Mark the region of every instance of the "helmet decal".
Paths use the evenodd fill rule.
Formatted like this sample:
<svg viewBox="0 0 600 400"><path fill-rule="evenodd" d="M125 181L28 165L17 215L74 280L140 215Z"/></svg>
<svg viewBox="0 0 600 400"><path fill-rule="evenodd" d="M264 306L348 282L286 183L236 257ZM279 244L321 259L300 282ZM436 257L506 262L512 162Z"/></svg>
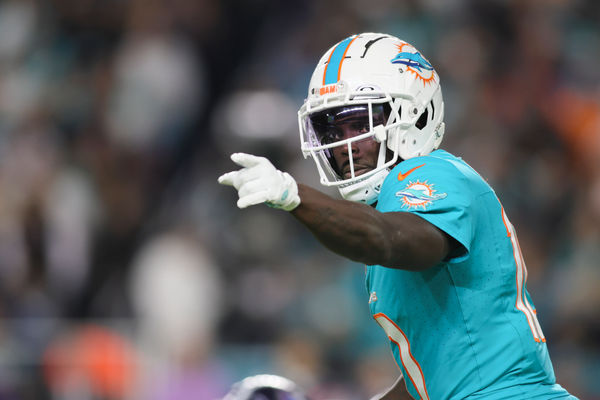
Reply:
<svg viewBox="0 0 600 400"><path fill-rule="evenodd" d="M369 41L365 44L365 48L361 58L363 58L366 56L367 52L372 45L376 42L380 40L385 38L389 38L389 36L387 35L383 35Z"/></svg>
<svg viewBox="0 0 600 400"><path fill-rule="evenodd" d="M414 47L407 43L402 43L397 45L399 52L390 62L394 64L403 64L407 66L407 70L415 74L424 84L428 84L435 79L434 69L429 61L422 56ZM403 51L404 46L408 46L414 51Z"/></svg>
<svg viewBox="0 0 600 400"><path fill-rule="evenodd" d="M348 49L352 43L358 36L351 36L338 44L332 51L328 60L323 77L323 85L335 84L339 79L343 61L348 50Z"/></svg>

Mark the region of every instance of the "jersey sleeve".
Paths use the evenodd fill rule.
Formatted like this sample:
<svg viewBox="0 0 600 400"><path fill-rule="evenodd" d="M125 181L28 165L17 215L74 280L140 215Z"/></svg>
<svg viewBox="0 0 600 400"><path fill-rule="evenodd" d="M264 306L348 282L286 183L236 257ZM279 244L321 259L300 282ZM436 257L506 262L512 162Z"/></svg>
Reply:
<svg viewBox="0 0 600 400"><path fill-rule="evenodd" d="M403 162L396 166L390 173L384 182L378 200L377 209L382 212L408 212L418 215L448 234L460 243L466 251L448 261L453 262L458 262L467 258L470 251L474 228L474 221L472 188L467 177L450 161L431 157L417 157Z"/></svg>

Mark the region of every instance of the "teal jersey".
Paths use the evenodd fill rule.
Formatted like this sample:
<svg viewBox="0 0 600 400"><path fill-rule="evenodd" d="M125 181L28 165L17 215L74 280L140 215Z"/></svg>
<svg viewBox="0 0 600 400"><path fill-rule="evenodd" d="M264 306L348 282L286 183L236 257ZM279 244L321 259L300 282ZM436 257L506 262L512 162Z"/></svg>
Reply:
<svg viewBox="0 0 600 400"><path fill-rule="evenodd" d="M443 150L437 150L426 156L413 158L402 162L391 171L383 183L376 207L381 212L409 212L417 215L439 228L460 243L462 250L438 265L423 271L407 271L375 265L366 267L366 286L370 294L369 305L374 318L382 326L390 340L394 357L405 378L408 391L416 399L545 399L574 398L556 382L542 330L532 301L526 289L527 272L515 232L492 188L465 162Z"/></svg>

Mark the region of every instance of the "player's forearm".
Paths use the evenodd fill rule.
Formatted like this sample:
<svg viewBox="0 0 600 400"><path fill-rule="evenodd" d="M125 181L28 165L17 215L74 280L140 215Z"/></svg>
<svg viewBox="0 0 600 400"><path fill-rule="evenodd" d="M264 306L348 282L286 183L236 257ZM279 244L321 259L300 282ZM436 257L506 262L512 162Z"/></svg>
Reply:
<svg viewBox="0 0 600 400"><path fill-rule="evenodd" d="M417 270L428 268L440 262L448 253L449 244L445 234L433 225L412 213L400 212L381 213L369 206L344 200L337 200L304 185L298 185L291 176L276 169L268 159L244 153L234 153L231 157L234 162L244 168L223 174L218 179L219 183L235 187L239 196L237 205L241 208L263 203L273 207L289 211L310 229L317 239L334 252L353 260L370 265L376 264L394 268Z"/></svg>
<svg viewBox="0 0 600 400"><path fill-rule="evenodd" d="M389 239L386 235L386 229L382 226L383 222L380 213L368 205L342 200L334 199L310 187L299 184L299 194L302 201L299 207L292 211L292 214L308 228L318 240L331 250L350 259L367 264L381 264L386 258L386 243Z"/></svg>

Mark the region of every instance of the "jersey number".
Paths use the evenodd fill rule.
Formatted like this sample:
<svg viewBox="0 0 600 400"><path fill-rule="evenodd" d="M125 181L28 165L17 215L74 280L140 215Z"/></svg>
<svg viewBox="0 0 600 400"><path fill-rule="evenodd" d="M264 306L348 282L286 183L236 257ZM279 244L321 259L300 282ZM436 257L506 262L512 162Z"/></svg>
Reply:
<svg viewBox="0 0 600 400"><path fill-rule="evenodd" d="M378 313L373 316L380 326L381 326L388 336L389 340L395 343L398 348L401 361L405 371L419 395L421 400L428 400L430 399L426 388L424 376L420 366L411 353L410 346L408 339L402 331L388 316L383 313Z"/></svg>
<svg viewBox="0 0 600 400"><path fill-rule="evenodd" d="M527 276L527 270L518 240L515 229L508 219L503 208L502 209L502 215L503 221L507 230L507 235L510 239L513 249L513 254L516 265L516 283L517 293L515 307L525 315L535 341L538 342L544 342L546 341L536 315L536 312L528 301L525 291Z"/></svg>

